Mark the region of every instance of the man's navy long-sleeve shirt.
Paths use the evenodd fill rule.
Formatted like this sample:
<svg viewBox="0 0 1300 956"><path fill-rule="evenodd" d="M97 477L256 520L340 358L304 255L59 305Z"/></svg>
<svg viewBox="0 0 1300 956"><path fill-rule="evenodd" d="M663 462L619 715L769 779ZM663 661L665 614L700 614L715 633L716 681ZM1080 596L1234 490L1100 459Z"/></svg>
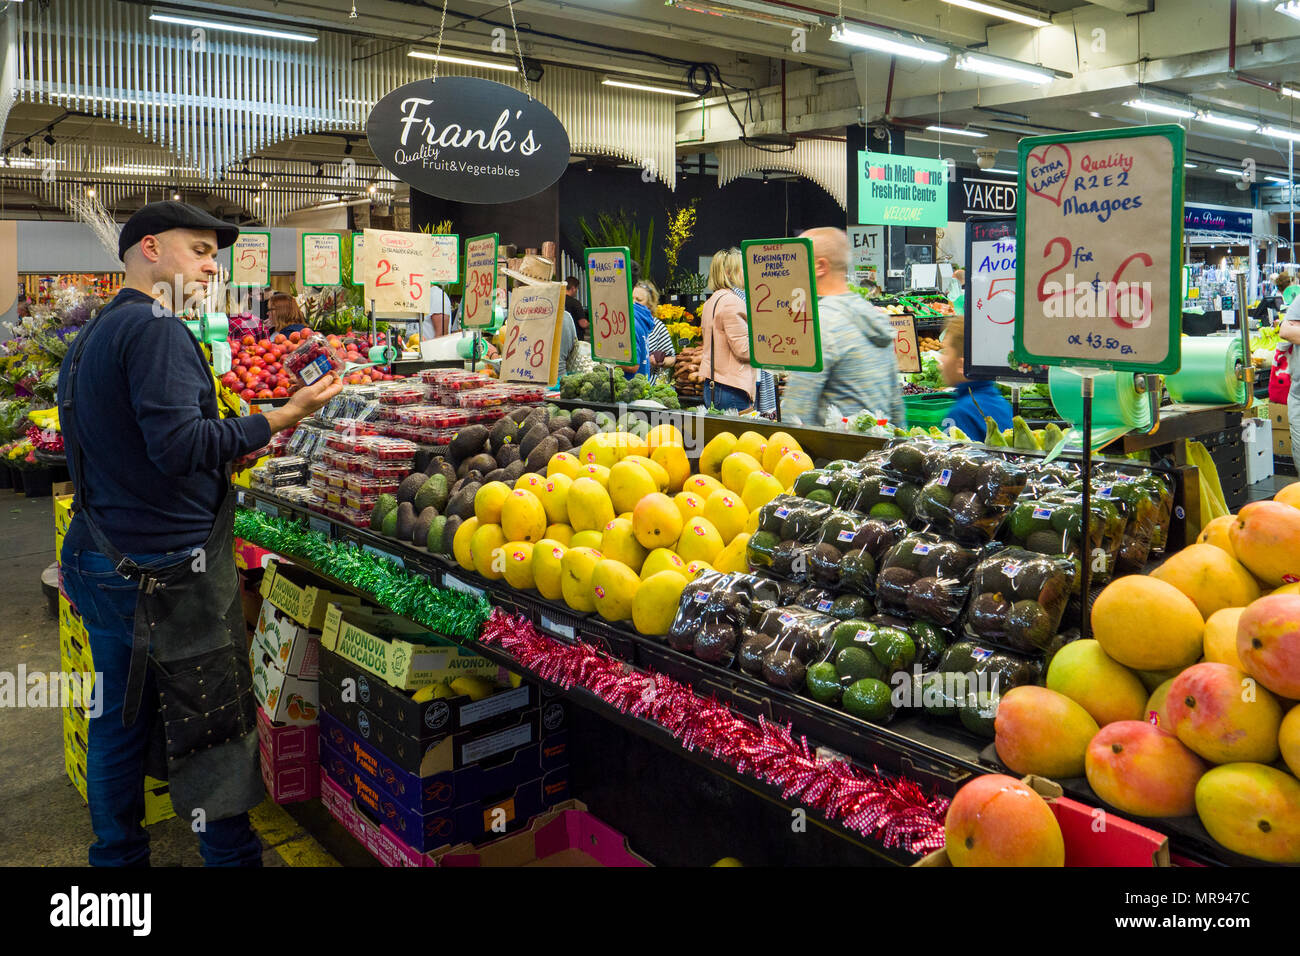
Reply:
<svg viewBox="0 0 1300 956"><path fill-rule="evenodd" d="M263 415L220 420L212 373L195 338L180 320L138 289L123 289L95 320L84 346L76 381L74 426L82 457L85 487L79 488L82 503L115 547L124 552L167 552L201 545L206 541L227 488L224 464L265 445L270 439L269 424ZM73 519L64 546L98 552L80 512ZM60 371L60 397L66 386L72 348Z"/></svg>

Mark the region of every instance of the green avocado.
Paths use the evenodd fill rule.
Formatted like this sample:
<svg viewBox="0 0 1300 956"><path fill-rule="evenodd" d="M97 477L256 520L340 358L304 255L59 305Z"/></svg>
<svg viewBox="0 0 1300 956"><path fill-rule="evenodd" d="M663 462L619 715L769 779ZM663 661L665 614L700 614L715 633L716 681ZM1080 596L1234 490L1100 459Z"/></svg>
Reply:
<svg viewBox="0 0 1300 956"><path fill-rule="evenodd" d="M806 672L805 679L808 692L813 699L820 703L833 706L839 703L843 690L843 686L838 677L835 666L828 662L822 662L810 666Z"/></svg>
<svg viewBox="0 0 1300 956"><path fill-rule="evenodd" d="M750 537L747 544L748 558L751 564L758 567L767 567L771 565L773 552L780 543L780 538L772 532L759 530Z"/></svg>
<svg viewBox="0 0 1300 956"><path fill-rule="evenodd" d="M879 680L887 676L874 655L869 651L857 646L849 646L838 652L835 658L834 669L841 680L850 683L866 678L873 678Z"/></svg>
<svg viewBox="0 0 1300 956"><path fill-rule="evenodd" d="M917 648L910 635L898 628L882 627L868 640L868 644L884 671L888 674L911 667L917 656Z"/></svg>
<svg viewBox="0 0 1300 956"><path fill-rule="evenodd" d="M856 646L863 646L877 630L877 626L861 618L855 618L843 622L835 627L832 632L833 654L837 654L846 648Z"/></svg>
<svg viewBox="0 0 1300 956"><path fill-rule="evenodd" d="M818 488L808 493L805 497L808 500L824 504L833 505L835 500L831 492L824 488Z"/></svg>
<svg viewBox="0 0 1300 956"><path fill-rule="evenodd" d="M840 590L866 594L871 589L876 569L876 563L869 553L862 551L857 553L851 553L844 556L840 564Z"/></svg>
<svg viewBox="0 0 1300 956"><path fill-rule="evenodd" d="M871 721L882 721L888 719L893 713L890 687L879 679L865 678L852 683L843 693L841 704L845 711L861 719Z"/></svg>
<svg viewBox="0 0 1300 956"><path fill-rule="evenodd" d="M803 498L807 498L809 494L820 487L825 487L825 483L819 483L819 479L828 473L823 469L812 469L797 476L792 488L792 493Z"/></svg>
<svg viewBox="0 0 1300 956"><path fill-rule="evenodd" d="M908 629L916 649L916 661L923 669L931 669L937 665L947 644L939 629L930 624L920 621L916 621L911 624Z"/></svg>
<svg viewBox="0 0 1300 956"><path fill-rule="evenodd" d="M985 691L981 691L969 695L958 705L958 715L963 725L972 732L991 740L995 738L995 719L1001 695Z"/></svg>
<svg viewBox="0 0 1300 956"><path fill-rule="evenodd" d="M830 616L840 620L848 620L854 618L864 618L874 614L874 608L869 600L859 594L844 594L836 598L829 612ZM841 586L844 587L843 570L843 565L841 571Z"/></svg>
<svg viewBox="0 0 1300 956"><path fill-rule="evenodd" d="M869 517L887 520L906 520L906 516L904 512L898 505L891 502L880 502L871 507L869 513Z"/></svg>

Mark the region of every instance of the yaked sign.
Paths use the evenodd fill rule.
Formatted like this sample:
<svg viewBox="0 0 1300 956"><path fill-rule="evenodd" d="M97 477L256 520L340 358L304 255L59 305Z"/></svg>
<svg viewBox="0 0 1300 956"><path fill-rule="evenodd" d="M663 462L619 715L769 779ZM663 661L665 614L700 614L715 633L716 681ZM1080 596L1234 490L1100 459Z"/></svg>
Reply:
<svg viewBox="0 0 1300 956"><path fill-rule="evenodd" d="M949 190L949 221L964 221L972 217L995 216L1015 216L1017 209L1017 182L1015 178L1001 177L980 178L978 172L958 167L956 180Z"/></svg>
<svg viewBox="0 0 1300 956"><path fill-rule="evenodd" d="M376 104L366 121L368 143L381 163L402 181L427 194L455 201L477 203L505 203L527 198L551 186L569 165L569 136L556 116L544 104L507 85L470 77L442 77L436 80L420 80L391 91Z"/></svg>

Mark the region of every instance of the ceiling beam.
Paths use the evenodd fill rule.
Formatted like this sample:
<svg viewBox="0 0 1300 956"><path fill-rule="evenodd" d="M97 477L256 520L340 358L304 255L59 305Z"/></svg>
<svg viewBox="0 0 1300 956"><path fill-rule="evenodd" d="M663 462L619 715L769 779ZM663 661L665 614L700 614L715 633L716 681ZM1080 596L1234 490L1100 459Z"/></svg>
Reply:
<svg viewBox="0 0 1300 956"><path fill-rule="evenodd" d="M1125 14L1133 14L1151 12L1154 8L1154 0L1090 0L1094 5Z"/></svg>

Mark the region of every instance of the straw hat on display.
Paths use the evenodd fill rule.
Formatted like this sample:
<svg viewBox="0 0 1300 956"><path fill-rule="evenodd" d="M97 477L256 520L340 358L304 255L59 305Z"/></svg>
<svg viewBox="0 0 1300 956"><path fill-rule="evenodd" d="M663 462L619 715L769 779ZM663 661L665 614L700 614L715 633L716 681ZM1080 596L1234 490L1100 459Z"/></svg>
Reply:
<svg viewBox="0 0 1300 956"><path fill-rule="evenodd" d="M502 270L504 274L523 284L532 285L543 285L553 281L554 269L554 264L550 259L534 254L527 254L520 263L517 270L509 268Z"/></svg>

